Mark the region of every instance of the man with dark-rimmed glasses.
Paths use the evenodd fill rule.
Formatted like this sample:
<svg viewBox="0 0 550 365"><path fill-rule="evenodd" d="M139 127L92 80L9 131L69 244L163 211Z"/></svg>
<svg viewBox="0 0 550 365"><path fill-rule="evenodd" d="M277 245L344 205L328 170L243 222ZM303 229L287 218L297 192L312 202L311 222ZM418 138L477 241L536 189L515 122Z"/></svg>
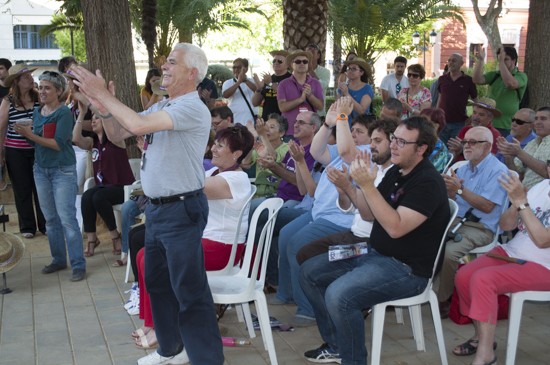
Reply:
<svg viewBox="0 0 550 365"><path fill-rule="evenodd" d="M454 290L454 278L460 259L474 248L484 246L491 243L495 232L498 228L498 223L506 196L506 192L498 182L498 178L509 170L491 152L491 146L493 142L493 136L490 129L480 126L469 129L461 142L464 156L468 163L460 167L449 175L443 174L449 198L454 199L458 206L458 213L452 227L459 223L463 217L475 217L479 219L468 220L462 224L458 230L454 240L448 240L446 244L443 264L441 270L434 283L434 289L437 293L442 317L448 316L449 308L449 300Z"/></svg>
<svg viewBox="0 0 550 365"><path fill-rule="evenodd" d="M449 219L450 213L444 182L428 158L437 140L435 129L425 118L414 117L402 121L393 134L393 139L390 144L392 168L388 170L378 186L374 184L378 168L371 164L370 154L356 156L350 167L350 175L360 189L366 203L361 209L363 219L374 221L370 237L369 253L338 261L329 261L329 255L314 256L301 263L300 284L313 308L318 328L324 343L319 348L307 351L304 355L308 361L322 363L335 362L345 364L366 364L365 329L362 310L386 301L410 297L423 292L432 273L441 238Z"/></svg>

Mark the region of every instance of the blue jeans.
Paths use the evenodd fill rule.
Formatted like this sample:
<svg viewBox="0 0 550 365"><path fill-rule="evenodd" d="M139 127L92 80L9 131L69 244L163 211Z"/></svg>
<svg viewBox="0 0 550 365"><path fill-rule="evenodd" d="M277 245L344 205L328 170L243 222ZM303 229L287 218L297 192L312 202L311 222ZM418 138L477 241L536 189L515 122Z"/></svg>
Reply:
<svg viewBox="0 0 550 365"><path fill-rule="evenodd" d="M278 299L288 302L293 300L297 306L297 310L296 314L313 318L315 316L311 305L304 293L299 283L299 277L300 267L296 259L297 254L300 249L307 244L320 238L336 233L349 230L349 228L342 227L324 219L313 220L310 210L288 224L280 231L278 243L279 249L279 285L277 291L277 295Z"/></svg>
<svg viewBox="0 0 550 365"><path fill-rule="evenodd" d="M67 245L71 268L86 270L86 262L83 253L82 237L76 216L75 202L78 189L75 165L46 168L42 168L35 164L33 170L41 209L46 220L46 227L53 264L64 266L67 265L66 249Z"/></svg>
<svg viewBox="0 0 550 365"><path fill-rule="evenodd" d="M135 219L141 212L137 203L137 201L131 199L126 201L122 204L121 213L122 225L121 230L122 252L128 253L129 241L129 234L131 226L135 224Z"/></svg>
<svg viewBox="0 0 550 365"><path fill-rule="evenodd" d="M413 275L410 267L397 259L382 255L371 249L368 254L345 260L329 262L328 255L321 255L315 256L304 262L301 267L300 282L306 296L313 306L319 331L323 339L332 349L340 354L343 365L367 365L367 351L365 345L364 321L362 310L386 301L409 297L420 294L425 288L429 279Z"/></svg>
<svg viewBox="0 0 550 365"><path fill-rule="evenodd" d="M208 204L205 194L193 195L182 201L159 205L148 204L146 208L145 257L145 282L150 295L154 323L159 346L158 353L163 356L172 356L179 353L185 345L191 364L223 365L224 359L221 338L214 310L214 305L205 270L202 244L201 240L208 216Z"/></svg>

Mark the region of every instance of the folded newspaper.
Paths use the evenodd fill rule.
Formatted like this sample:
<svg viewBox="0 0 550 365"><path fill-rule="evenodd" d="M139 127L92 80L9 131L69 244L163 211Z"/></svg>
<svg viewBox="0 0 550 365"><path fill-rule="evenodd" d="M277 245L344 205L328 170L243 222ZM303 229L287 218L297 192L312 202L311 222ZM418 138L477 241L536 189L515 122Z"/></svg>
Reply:
<svg viewBox="0 0 550 365"><path fill-rule="evenodd" d="M368 247L367 242L360 242L354 244L338 245L330 246L328 254L329 256L329 261L336 261L346 259L353 257L362 255L368 253Z"/></svg>

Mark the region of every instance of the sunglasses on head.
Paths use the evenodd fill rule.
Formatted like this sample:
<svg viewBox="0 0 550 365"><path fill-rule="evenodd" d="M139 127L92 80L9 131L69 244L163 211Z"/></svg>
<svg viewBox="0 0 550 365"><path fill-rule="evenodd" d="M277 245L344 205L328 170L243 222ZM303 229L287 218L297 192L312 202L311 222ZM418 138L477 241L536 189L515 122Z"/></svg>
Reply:
<svg viewBox="0 0 550 365"><path fill-rule="evenodd" d="M408 73L407 76L409 78L420 78L420 74L414 73Z"/></svg>
<svg viewBox="0 0 550 365"><path fill-rule="evenodd" d="M272 62L273 64L277 63L280 64L281 64L285 61L278 59L273 59Z"/></svg>
<svg viewBox="0 0 550 365"><path fill-rule="evenodd" d="M512 122L514 122L519 125L523 125L527 123L528 124L532 122L525 121L520 119L514 118L513 117Z"/></svg>
<svg viewBox="0 0 550 365"><path fill-rule="evenodd" d="M303 60L295 59L293 62L296 64L302 64L306 65L310 62L307 60Z"/></svg>

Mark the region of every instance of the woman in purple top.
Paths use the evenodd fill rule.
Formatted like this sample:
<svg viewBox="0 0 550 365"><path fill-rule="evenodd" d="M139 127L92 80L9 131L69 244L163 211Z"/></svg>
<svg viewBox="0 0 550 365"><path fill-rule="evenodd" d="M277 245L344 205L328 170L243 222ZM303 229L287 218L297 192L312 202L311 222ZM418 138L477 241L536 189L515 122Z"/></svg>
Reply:
<svg viewBox="0 0 550 365"><path fill-rule="evenodd" d="M121 255L121 238L117 228L112 205L122 204L124 200L124 185L129 185L135 180L129 164L124 142L116 143L109 141L104 132L102 119L95 113L92 118L92 130L96 134L92 137L82 137L82 123L87 107L79 103L79 108L82 112L78 116L76 125L73 130L73 142L81 148L92 152L93 170L95 183L94 187L85 191L82 197L82 213L84 229L88 242L85 256L90 257L94 255L94 250L100 243L96 234L96 217L98 213L106 224L113 244L113 255ZM126 257L116 261L112 266L123 266L126 262Z"/></svg>

